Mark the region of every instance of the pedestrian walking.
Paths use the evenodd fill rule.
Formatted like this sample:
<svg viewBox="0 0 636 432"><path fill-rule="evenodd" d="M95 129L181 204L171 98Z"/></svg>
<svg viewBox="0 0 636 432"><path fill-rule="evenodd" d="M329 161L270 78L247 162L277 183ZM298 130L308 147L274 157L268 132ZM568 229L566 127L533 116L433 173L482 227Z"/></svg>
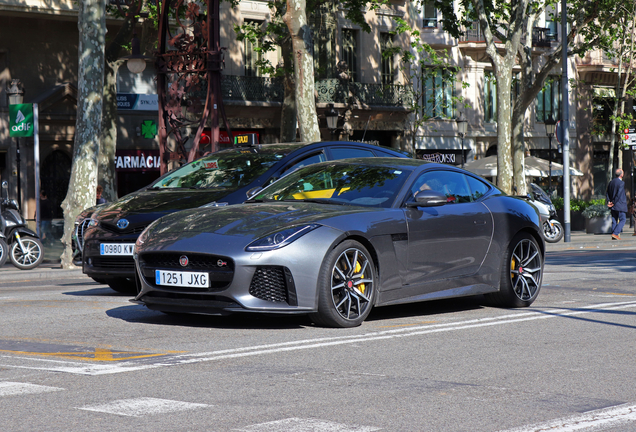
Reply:
<svg viewBox="0 0 636 432"><path fill-rule="evenodd" d="M613 240L620 240L620 233L621 233L626 220L626 214L628 210L626 194L625 189L625 185L622 179L624 174L623 169L617 169L615 172L615 177L608 185L606 193L607 206L611 209L612 225L612 234L611 236Z"/></svg>

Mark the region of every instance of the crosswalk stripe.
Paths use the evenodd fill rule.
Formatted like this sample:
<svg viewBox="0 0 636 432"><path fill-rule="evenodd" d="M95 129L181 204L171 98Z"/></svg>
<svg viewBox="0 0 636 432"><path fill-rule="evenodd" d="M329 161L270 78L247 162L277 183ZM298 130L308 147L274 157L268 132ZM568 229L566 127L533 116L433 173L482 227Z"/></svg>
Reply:
<svg viewBox="0 0 636 432"><path fill-rule="evenodd" d="M0 382L0 397L5 396L10 396L26 394L33 394L50 392L66 390L61 388L37 385L28 383L10 382Z"/></svg>
<svg viewBox="0 0 636 432"><path fill-rule="evenodd" d="M173 412L192 410L207 407L211 405L177 401L147 397L118 400L105 404L85 406L77 409L99 412L125 416L138 417Z"/></svg>

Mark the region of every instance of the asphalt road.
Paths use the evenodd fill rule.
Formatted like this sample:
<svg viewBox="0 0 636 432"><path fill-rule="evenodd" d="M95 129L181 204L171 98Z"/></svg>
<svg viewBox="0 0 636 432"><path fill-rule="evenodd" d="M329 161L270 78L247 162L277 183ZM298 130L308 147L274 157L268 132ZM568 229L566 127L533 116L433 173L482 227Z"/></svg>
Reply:
<svg viewBox="0 0 636 432"><path fill-rule="evenodd" d="M636 343L636 288L634 284L636 250L558 251L548 253L542 293L530 309L508 310L489 307L481 297L378 308L361 327L353 329L326 329L312 326L305 318L240 315L229 317L179 317L150 311L88 278L62 274L60 278L13 282L0 278L0 429L8 431L98 430L103 431L274 431L278 432L419 431L636 431Z"/></svg>

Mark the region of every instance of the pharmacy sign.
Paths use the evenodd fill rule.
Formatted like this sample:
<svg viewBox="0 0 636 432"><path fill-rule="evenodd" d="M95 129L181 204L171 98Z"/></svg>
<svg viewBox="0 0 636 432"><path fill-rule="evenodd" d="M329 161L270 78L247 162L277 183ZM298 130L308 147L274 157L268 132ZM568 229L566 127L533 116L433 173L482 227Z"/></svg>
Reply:
<svg viewBox="0 0 636 432"><path fill-rule="evenodd" d="M9 105L10 123L10 137L31 137L34 133L34 127L33 104L15 104Z"/></svg>

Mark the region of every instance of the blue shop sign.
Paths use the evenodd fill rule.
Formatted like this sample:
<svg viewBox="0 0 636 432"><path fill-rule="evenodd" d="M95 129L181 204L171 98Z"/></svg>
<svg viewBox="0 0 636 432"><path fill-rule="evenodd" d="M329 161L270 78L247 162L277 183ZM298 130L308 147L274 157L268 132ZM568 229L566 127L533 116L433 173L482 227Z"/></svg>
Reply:
<svg viewBox="0 0 636 432"><path fill-rule="evenodd" d="M158 111L158 96L155 94L139 94L117 93L117 106L118 110L133 110L154 111Z"/></svg>

